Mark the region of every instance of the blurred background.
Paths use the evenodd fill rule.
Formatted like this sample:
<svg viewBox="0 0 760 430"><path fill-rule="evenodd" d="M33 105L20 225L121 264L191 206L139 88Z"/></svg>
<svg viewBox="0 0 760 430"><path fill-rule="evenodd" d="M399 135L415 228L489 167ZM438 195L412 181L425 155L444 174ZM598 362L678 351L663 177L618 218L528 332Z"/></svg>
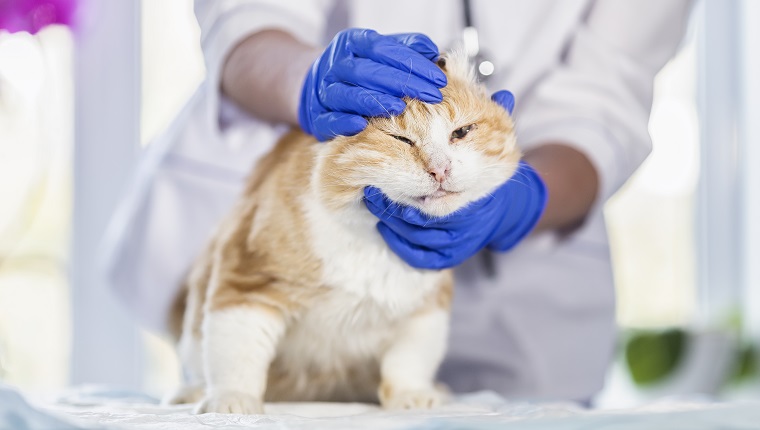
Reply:
<svg viewBox="0 0 760 430"><path fill-rule="evenodd" d="M0 32L0 380L30 391L52 391L72 384L101 383L139 390L158 396L178 382L181 373L171 344L136 327L107 289L98 268L100 242L107 222L144 146L164 129L205 76L192 0L144 0L124 2L91 2L80 24L99 36L80 39L65 26L48 26L37 34ZM701 0L694 10L691 27L679 53L658 75L650 127L655 149L640 170L606 206L618 296L618 319L621 332L618 359L610 369L607 387L597 400L602 406L628 406L663 396L701 393L724 399L760 397L759 355L760 339L760 225L760 161L760 82L751 77L760 75L760 0Z"/></svg>

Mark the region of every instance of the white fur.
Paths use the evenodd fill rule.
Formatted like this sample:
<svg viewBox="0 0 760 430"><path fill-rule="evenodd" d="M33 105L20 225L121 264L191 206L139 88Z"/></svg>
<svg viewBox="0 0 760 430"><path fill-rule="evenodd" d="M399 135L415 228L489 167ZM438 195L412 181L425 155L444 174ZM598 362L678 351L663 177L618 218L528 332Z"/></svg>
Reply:
<svg viewBox="0 0 760 430"><path fill-rule="evenodd" d="M431 389L435 374L445 353L449 318L448 312L443 309L436 309L429 312L420 314L407 321L399 332L399 336L389 349L384 357L381 368L383 380L398 389L412 391Z"/></svg>
<svg viewBox="0 0 760 430"><path fill-rule="evenodd" d="M285 322L274 313L262 308L243 306L208 312L203 325L203 356L205 364L207 386L205 399L198 407L197 412L228 412L239 409L244 413L259 412L264 395L269 367L285 329Z"/></svg>
<svg viewBox="0 0 760 430"><path fill-rule="evenodd" d="M458 47L450 51L445 54L446 66L447 74L450 76L455 76L473 84L477 82L474 65L470 61L470 57L463 47Z"/></svg>
<svg viewBox="0 0 760 430"><path fill-rule="evenodd" d="M447 164L451 164L452 158L452 153L449 142L449 138L451 133L451 127L450 122L440 115L436 115L432 119L428 127L428 135L421 143L421 150L426 153L430 160L431 167L441 167ZM433 187L437 189L438 185L432 178L426 181Z"/></svg>
<svg viewBox="0 0 760 430"><path fill-rule="evenodd" d="M372 300L360 297L336 287L327 300L322 300L294 322L280 344L277 356L278 366L286 370L287 380L280 383L286 387L286 395L292 400L371 401L376 399L380 360L386 347L395 340L397 327L394 320ZM275 388L274 398L282 397L282 389ZM326 378L313 377L320 374L330 375Z"/></svg>
<svg viewBox="0 0 760 430"><path fill-rule="evenodd" d="M323 284L341 289L358 297L371 299L396 317L404 315L417 307L425 296L437 286L441 279L441 272L414 269L393 253L376 230L377 218L372 215L361 202L357 201L355 205L339 214L330 212L318 201L313 192L303 202L310 230L312 250L323 261Z"/></svg>

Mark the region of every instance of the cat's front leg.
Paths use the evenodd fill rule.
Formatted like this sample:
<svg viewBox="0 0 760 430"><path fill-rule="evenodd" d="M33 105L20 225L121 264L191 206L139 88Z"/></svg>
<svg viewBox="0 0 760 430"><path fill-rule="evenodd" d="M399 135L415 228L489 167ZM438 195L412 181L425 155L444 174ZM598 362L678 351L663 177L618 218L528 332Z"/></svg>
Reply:
<svg viewBox="0 0 760 430"><path fill-rule="evenodd" d="M285 330L285 321L281 313L276 309L266 305L246 303L239 305L218 309L214 309L207 313L203 328L204 334L203 348L207 386L205 398L197 405L195 413L205 413L209 412L249 414L263 413L263 400L266 389L268 371L276 352L277 346Z"/></svg>
<svg viewBox="0 0 760 430"><path fill-rule="evenodd" d="M441 404L443 393L435 387L435 376L445 353L448 333L449 314L447 310L442 308L426 309L414 315L401 326L395 339L381 360L381 383L378 394L382 406L387 409L431 408Z"/></svg>

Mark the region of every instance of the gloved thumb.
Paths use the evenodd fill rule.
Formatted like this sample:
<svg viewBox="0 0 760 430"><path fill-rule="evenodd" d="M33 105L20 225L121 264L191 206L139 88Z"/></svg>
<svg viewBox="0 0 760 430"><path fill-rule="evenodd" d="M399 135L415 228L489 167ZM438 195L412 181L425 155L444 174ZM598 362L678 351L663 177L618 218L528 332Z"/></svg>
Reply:
<svg viewBox="0 0 760 430"><path fill-rule="evenodd" d="M492 100L500 105L511 115L513 111L515 104L515 100L514 95L510 92L506 90L502 90L497 92L492 95Z"/></svg>

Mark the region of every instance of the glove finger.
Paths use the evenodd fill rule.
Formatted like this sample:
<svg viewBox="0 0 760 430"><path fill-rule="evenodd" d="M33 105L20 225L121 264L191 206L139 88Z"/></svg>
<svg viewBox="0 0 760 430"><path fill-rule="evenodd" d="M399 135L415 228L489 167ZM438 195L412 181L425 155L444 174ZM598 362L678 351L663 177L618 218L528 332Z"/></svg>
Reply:
<svg viewBox="0 0 760 430"><path fill-rule="evenodd" d="M511 115L513 111L515 104L515 100L514 95L510 92L506 90L502 90L495 93L491 96L492 100L500 105Z"/></svg>
<svg viewBox="0 0 760 430"><path fill-rule="evenodd" d="M329 110L354 114L364 116L393 116L401 114L406 107L406 103L398 97L391 96L384 93L342 83L338 82L328 85L319 95L320 103Z"/></svg>
<svg viewBox="0 0 760 430"><path fill-rule="evenodd" d="M392 215L389 214L396 212L400 212L401 209L399 204L391 200L378 188L371 186L364 188L364 197L365 203L371 204L373 206L369 209L376 216L381 219Z"/></svg>
<svg viewBox="0 0 760 430"><path fill-rule="evenodd" d="M445 224L451 228L455 228L459 226L468 225L475 223L482 224L482 220L494 217L498 217L499 212L508 201L508 190L505 190L505 186L511 179L484 195L479 199L468 203L454 212L434 220L440 224Z"/></svg>
<svg viewBox="0 0 760 430"><path fill-rule="evenodd" d="M386 219L381 219L382 223L409 242L422 247L440 250L455 247L462 242L462 238L460 238L448 230L431 227L427 227L410 224L397 217L389 217Z"/></svg>
<svg viewBox="0 0 760 430"><path fill-rule="evenodd" d="M491 212L491 206L494 202L495 197L492 193L478 200L471 202L460 208L454 212L442 217L437 221L440 223L445 223L453 227L472 224L474 220L482 218Z"/></svg>
<svg viewBox="0 0 760 430"><path fill-rule="evenodd" d="M392 38L398 42L411 48L429 60L434 61L439 57L439 50L436 44L426 35L419 33L400 33L398 34L393 34L386 36Z"/></svg>
<svg viewBox="0 0 760 430"><path fill-rule="evenodd" d="M368 187L364 189L365 195L372 196L364 199L364 204L370 212L373 215L393 228L393 230L415 243L421 245L425 244L424 239L418 241L413 239L413 237L429 237L422 233L419 235L414 231L421 230L441 233L447 230L439 228L432 223L433 218L427 218L428 222L409 222L405 219L410 213L414 214L413 221L418 221L415 217L427 217L416 208L399 204L390 200L379 189L372 187ZM444 240L440 240L440 244L446 242L451 238L447 236ZM431 238L436 234L434 232L430 237Z"/></svg>
<svg viewBox="0 0 760 430"><path fill-rule="evenodd" d="M400 207L397 203L393 202L384 195L380 189L373 187L366 187L364 190L364 202L370 212L377 217L382 220L388 219L395 212L400 211Z"/></svg>
<svg viewBox="0 0 760 430"><path fill-rule="evenodd" d="M351 50L356 56L372 60L378 63L386 65L402 71L406 74L415 75L433 84L437 87L446 86L447 80L445 73L430 59L410 46L403 43L397 37L380 35L372 30L352 39ZM434 49L437 57L437 47L425 36L418 34L407 34L400 38L411 43L429 53Z"/></svg>
<svg viewBox="0 0 760 430"><path fill-rule="evenodd" d="M407 206L402 205L391 201L386 198L382 198L381 202L378 204L372 201L365 199L365 204L369 211L379 219L382 221L390 223L402 223L413 226L417 228L422 228L422 223L417 223L407 222L404 218Z"/></svg>
<svg viewBox="0 0 760 430"><path fill-rule="evenodd" d="M329 140L339 135L349 136L354 135L362 131L367 126L367 120L360 116L339 112L327 112L317 116L314 120L312 126L313 130L313 134L318 140L323 141Z"/></svg>
<svg viewBox="0 0 760 430"><path fill-rule="evenodd" d="M439 103L442 99L442 94L437 86L428 81L408 72L364 58L352 58L340 63L336 63L325 78L329 82L342 82L352 84L398 97L407 97L416 98L429 103Z"/></svg>
<svg viewBox="0 0 760 430"><path fill-rule="evenodd" d="M432 269L434 270L447 268L452 266L449 262L446 255L437 251L412 244L394 232L381 222L377 224L377 229L390 249L410 266L420 269Z"/></svg>
<svg viewBox="0 0 760 430"><path fill-rule="evenodd" d="M367 187L364 189L365 203L370 211L376 216L382 220L393 218L398 218L408 223L419 226L436 227L434 218L429 217L421 212L416 208L400 204L391 200L380 190L374 187Z"/></svg>

